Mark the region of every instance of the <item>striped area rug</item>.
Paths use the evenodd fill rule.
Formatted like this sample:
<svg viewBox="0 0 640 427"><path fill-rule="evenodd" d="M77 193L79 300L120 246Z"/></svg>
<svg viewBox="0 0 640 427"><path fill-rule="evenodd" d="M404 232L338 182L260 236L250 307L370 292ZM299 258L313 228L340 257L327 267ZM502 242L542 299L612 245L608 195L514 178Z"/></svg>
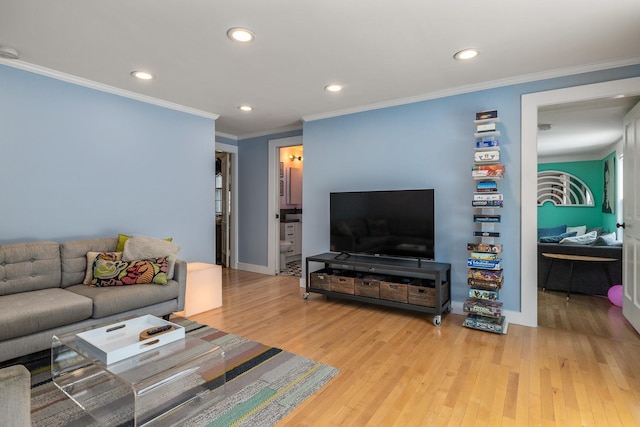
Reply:
<svg viewBox="0 0 640 427"><path fill-rule="evenodd" d="M204 426L211 427L234 426L272 426L308 397L318 390L338 373L337 369L294 354L231 334L181 318L172 318L171 321L183 325L189 335L217 344L224 349L226 364L226 381L224 397L212 406L186 420L180 422L180 426ZM32 372L32 426L92 426L96 423L50 381L48 351L26 362L21 360Z"/></svg>

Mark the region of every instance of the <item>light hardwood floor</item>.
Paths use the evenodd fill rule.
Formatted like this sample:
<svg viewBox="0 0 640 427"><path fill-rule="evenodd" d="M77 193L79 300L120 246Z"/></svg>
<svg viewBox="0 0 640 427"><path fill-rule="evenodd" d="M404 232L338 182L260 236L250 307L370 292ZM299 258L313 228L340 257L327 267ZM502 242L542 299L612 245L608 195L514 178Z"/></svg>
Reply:
<svg viewBox="0 0 640 427"><path fill-rule="evenodd" d="M338 368L340 373L280 422L279 426L640 426L640 336L623 320L619 308L612 307L605 298L593 305L576 294L568 304L562 294L540 293L540 323L548 325L535 328L510 325L506 337L461 327L463 315L445 314L441 327L432 326L432 316L337 300L328 300L314 293L305 301L297 277L273 276L223 269L223 307L190 317L198 322L301 355Z"/></svg>

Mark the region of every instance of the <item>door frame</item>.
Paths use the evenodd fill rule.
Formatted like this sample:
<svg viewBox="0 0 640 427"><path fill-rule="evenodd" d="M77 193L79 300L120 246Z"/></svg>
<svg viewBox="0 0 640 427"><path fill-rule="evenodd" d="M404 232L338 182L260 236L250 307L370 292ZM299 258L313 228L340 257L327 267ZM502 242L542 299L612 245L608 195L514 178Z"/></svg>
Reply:
<svg viewBox="0 0 640 427"><path fill-rule="evenodd" d="M509 313L511 322L527 326L537 327L537 193L537 161L531 161L537 158L537 137L538 107L572 102L614 97L620 95L640 95L640 77L631 78L522 95L521 105L521 213L521 293L520 312Z"/></svg>
<svg viewBox="0 0 640 427"><path fill-rule="evenodd" d="M215 151L230 153L231 167L231 202L230 235L230 239L229 243L231 248L229 269L238 269L238 226L237 228L238 220L238 190L238 147L233 145L217 142L215 142Z"/></svg>
<svg viewBox="0 0 640 427"><path fill-rule="evenodd" d="M279 272L280 250L279 252L280 232L280 221L276 216L279 212L280 195L279 190L279 149L283 147L299 145L303 145L303 136L296 136L269 140L268 159L269 166L268 179L268 208L269 216L268 249L268 256L267 269L269 273L274 275Z"/></svg>

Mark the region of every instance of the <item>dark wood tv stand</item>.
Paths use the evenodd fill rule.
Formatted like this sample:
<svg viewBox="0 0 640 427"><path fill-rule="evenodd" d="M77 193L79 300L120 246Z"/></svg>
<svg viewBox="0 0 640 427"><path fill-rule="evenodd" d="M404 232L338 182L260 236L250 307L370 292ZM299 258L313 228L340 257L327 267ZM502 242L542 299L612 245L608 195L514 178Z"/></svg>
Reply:
<svg viewBox="0 0 640 427"><path fill-rule="evenodd" d="M424 260L382 257L362 255L348 255L327 252L306 258L306 290L304 298L308 299L310 292L321 294L326 296L434 314L433 325L440 326L443 314L451 311L451 264ZM393 293L376 296L376 286L380 286L380 291L391 288ZM322 264L322 268L311 271L310 264ZM368 292L358 292L358 289L363 289ZM404 288L408 294L403 296Z"/></svg>

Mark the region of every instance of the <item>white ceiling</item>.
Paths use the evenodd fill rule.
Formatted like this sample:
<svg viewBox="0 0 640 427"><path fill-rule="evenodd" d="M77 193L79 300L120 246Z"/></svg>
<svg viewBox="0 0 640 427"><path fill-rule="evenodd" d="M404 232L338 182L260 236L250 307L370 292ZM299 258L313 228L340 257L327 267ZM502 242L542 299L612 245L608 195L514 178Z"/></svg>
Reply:
<svg viewBox="0 0 640 427"><path fill-rule="evenodd" d="M575 159L575 155L579 154L581 160L592 159L600 159L611 152L611 148L622 139L622 122L624 117L640 100L640 96L629 96L622 98L598 99L550 106L540 108L538 112L538 119L539 129L541 124L552 125L549 130L538 130L538 158L542 161L556 161L566 159Z"/></svg>
<svg viewBox="0 0 640 427"><path fill-rule="evenodd" d="M611 2L572 0L515 1L511 0L463 0L444 2L424 0L187 0L1 0L0 5L0 44L12 46L22 53L15 66L50 70L219 116L216 132L243 137L299 127L301 118L313 118L424 99L493 86L625 65L640 63L640 0L618 0ZM237 25L249 28L256 34L256 41L242 46L227 39L226 30ZM464 64L451 59L456 51L469 47L480 48L480 57ZM158 77L144 83L129 77L132 70L147 70ZM322 90L327 83L345 84L344 91L334 95ZM256 109L250 113L240 112L236 107L248 103Z"/></svg>

